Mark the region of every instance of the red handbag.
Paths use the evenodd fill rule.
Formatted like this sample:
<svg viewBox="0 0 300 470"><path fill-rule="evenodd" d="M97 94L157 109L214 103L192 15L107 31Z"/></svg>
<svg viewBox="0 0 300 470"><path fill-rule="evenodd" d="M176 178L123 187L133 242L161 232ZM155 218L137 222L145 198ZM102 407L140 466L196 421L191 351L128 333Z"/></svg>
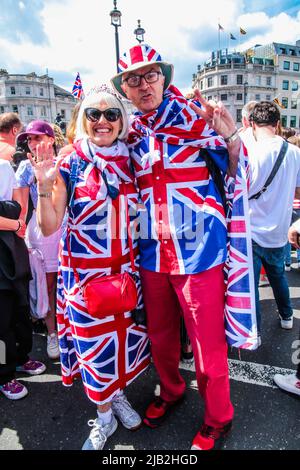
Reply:
<svg viewBox="0 0 300 470"><path fill-rule="evenodd" d="M88 281L82 287L78 273L74 266L73 269L76 282L79 286L82 295L87 307L88 313L93 317L101 319L107 316L121 314L125 312L130 311L136 308L138 300L138 295L136 283L134 278L136 270L134 263L132 240L130 230L130 223L128 211L128 205L126 196L125 195L126 211L126 218L131 265L132 273L127 272L94 278ZM69 244L70 231L68 228L67 241L67 245L69 257L71 262L73 261Z"/></svg>

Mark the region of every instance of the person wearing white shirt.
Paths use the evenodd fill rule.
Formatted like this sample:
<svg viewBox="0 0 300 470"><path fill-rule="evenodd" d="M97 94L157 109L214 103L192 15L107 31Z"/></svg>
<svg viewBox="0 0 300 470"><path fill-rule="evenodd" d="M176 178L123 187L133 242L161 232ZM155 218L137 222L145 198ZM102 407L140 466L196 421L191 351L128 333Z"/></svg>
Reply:
<svg viewBox="0 0 300 470"><path fill-rule="evenodd" d="M300 362L299 362L295 373L285 375L279 374L275 374L274 381L276 385L284 390L297 395L300 395ZM300 218L290 227L288 234L288 238L290 243L299 249L300 247ZM300 333L299 335L299 341L300 339Z"/></svg>
<svg viewBox="0 0 300 470"><path fill-rule="evenodd" d="M280 114L276 105L270 102L261 102L256 104L251 114L251 122L253 134L255 141L249 150L250 178L249 203L253 248L253 255L256 295L256 303L258 327L259 333L261 329L261 321L258 285L261 265L264 266L274 294L278 309L282 328L290 330L293 326L293 311L291 305L289 291L284 268L284 262L285 246L287 242L287 235L291 219L294 196L299 197L300 191L300 150L289 143L285 156L279 169L266 191L261 194L257 199L250 198L257 194L263 187L271 173L283 144L283 139L276 135L276 128L280 119Z"/></svg>

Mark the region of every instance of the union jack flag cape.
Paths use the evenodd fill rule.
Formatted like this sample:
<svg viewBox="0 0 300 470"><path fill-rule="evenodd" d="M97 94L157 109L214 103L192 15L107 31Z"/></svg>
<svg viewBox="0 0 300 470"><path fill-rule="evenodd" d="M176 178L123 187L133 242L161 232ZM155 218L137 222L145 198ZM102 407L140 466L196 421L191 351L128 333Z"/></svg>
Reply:
<svg viewBox="0 0 300 470"><path fill-rule="evenodd" d="M72 90L72 95L78 99L82 99L84 98L84 94L81 80L79 72L78 71Z"/></svg>
<svg viewBox="0 0 300 470"><path fill-rule="evenodd" d="M98 149L84 140L76 143L76 151L64 159L61 166L61 174L68 189L71 173L77 164L75 190L69 208L68 228L63 237L61 247L57 294L57 317L63 385L70 386L76 376L81 375L86 393L90 400L97 404L107 403L121 390L138 376L148 366L150 358L149 342L145 326L135 324L130 312L99 318L92 317L89 313L75 278L73 268L77 269L82 285L93 278L131 270L127 228L125 215L127 203L130 210L130 232L135 234L134 228L137 210L138 195L129 166L128 148L121 142L110 148ZM102 175L107 171L107 178L116 189L120 189L119 196L114 199L108 196L107 185ZM138 252L137 241L132 237L135 257L135 263L138 269ZM143 306L139 278L137 284L139 293L138 306ZM66 242L69 235L69 244L72 255L71 263ZM127 199L124 197L126 184Z"/></svg>
<svg viewBox="0 0 300 470"><path fill-rule="evenodd" d="M160 260L160 248L163 242L155 238L155 227L159 226L154 208L154 194L153 180L163 177L166 186L168 213L168 228L174 248L174 267L173 274L193 274L225 262L226 303L225 311L226 334L229 345L240 348L257 349L257 333L250 224L248 212L248 164L246 149L241 145L237 174L235 178L227 176L228 154L224 140L213 131L202 118L199 118L179 91L173 85L165 91L163 101L158 109L146 115L137 114L132 123L132 131L129 137L129 147L142 199L150 216L144 225L152 228L152 248L149 239L144 245L141 239L141 265L147 269L160 272L166 272ZM198 215L202 210L205 216L204 238L209 239L209 233L213 228L215 236L202 252L198 246L193 252L185 250L185 243L178 239L178 222L173 215L174 211L171 206L173 199L192 208L190 220L185 226L194 224L194 230L200 222ZM199 149L205 149L215 158L221 158L220 169L223 164L223 180L226 196L225 209L220 200L211 177L199 153ZM143 257L143 247L151 253ZM218 244L225 247L223 251L214 247ZM159 173L154 168L163 162Z"/></svg>

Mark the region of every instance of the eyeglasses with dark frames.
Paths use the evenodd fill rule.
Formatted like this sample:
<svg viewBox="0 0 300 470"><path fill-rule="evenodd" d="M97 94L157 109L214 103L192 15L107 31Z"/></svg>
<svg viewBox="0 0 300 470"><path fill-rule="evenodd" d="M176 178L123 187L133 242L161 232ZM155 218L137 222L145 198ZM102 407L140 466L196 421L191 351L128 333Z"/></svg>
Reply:
<svg viewBox="0 0 300 470"><path fill-rule="evenodd" d="M86 108L84 111L85 115L87 119L88 120L95 123L95 122L99 121L102 115L103 114L106 120L110 122L116 122L121 116L121 110L117 108L109 108L103 111L102 111L97 108Z"/></svg>
<svg viewBox="0 0 300 470"><path fill-rule="evenodd" d="M142 74L132 75L127 78L123 80L123 82L127 82L128 86L131 87L136 87L140 86L142 78L149 84L151 84L157 82L159 78L160 77L158 76L163 74L159 71L153 71L155 70Z"/></svg>

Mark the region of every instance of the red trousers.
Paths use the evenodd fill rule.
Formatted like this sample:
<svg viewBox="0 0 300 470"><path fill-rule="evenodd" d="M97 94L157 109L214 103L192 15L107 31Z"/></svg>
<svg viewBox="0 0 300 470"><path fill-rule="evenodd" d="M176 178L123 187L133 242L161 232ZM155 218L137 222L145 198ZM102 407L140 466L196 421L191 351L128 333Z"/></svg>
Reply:
<svg viewBox="0 0 300 470"><path fill-rule="evenodd" d="M204 400L205 406L204 424L216 427L221 426L233 419L233 407L230 400L230 393L227 354L227 344L225 339L224 318L224 285L223 266L221 265L198 274L186 275L173 275L154 272L141 268L141 276L145 306L147 313L147 323L151 346L153 360L160 379L161 397L168 402L178 399L185 392L185 383L179 371L180 350L180 318L183 313L186 327L193 349L198 387L200 393Z"/></svg>

